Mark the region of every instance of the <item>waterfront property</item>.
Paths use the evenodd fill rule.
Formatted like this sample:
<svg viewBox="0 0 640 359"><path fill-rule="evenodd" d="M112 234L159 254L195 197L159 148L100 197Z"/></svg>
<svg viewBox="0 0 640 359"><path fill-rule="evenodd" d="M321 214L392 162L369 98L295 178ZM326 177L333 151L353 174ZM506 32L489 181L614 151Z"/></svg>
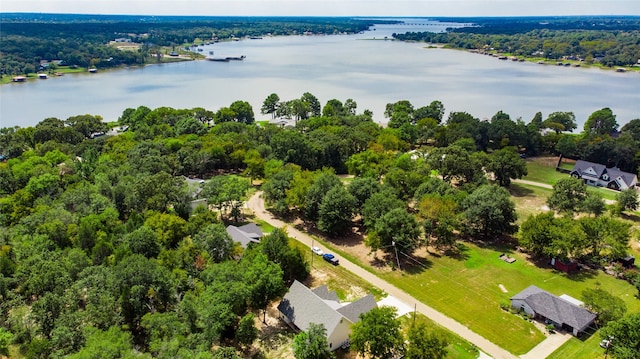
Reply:
<svg viewBox="0 0 640 359"><path fill-rule="evenodd" d="M596 318L595 314L580 306L576 300L568 296L556 296L533 285L531 285L511 298L511 306L517 309L521 309L526 313L537 319L542 320L559 328L564 329L576 336L585 331L592 325Z"/></svg>
<svg viewBox="0 0 640 359"><path fill-rule="evenodd" d="M354 302L344 304L340 303L335 292L330 292L325 285L311 290L298 281L294 281L289 290L277 307L281 318L296 330L306 331L311 323L322 324L326 330L327 340L330 350L335 350L341 347L349 345L349 337L351 333L351 326L360 320L360 315L366 313L377 306L374 296L370 294Z"/></svg>

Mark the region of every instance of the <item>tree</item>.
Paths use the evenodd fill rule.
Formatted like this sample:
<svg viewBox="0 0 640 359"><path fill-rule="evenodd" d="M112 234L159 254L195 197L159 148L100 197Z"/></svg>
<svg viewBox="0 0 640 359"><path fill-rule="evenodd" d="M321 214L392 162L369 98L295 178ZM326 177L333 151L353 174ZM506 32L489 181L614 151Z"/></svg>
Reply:
<svg viewBox="0 0 640 359"><path fill-rule="evenodd" d="M527 167L525 162L518 154L515 148L504 148L494 152L489 161L486 167L489 172L493 172L496 179L499 182L500 186L509 187L511 179L519 179L527 175Z"/></svg>
<svg viewBox="0 0 640 359"><path fill-rule="evenodd" d="M0 355L8 356L9 354L8 349L11 342L13 336L11 332L10 332L4 328L0 327Z"/></svg>
<svg viewBox="0 0 640 359"><path fill-rule="evenodd" d="M278 95L274 93L272 93L265 99L261 108L261 113L264 114L271 114L273 119L274 117L275 119L276 110L277 112L279 101L280 103L280 99Z"/></svg>
<svg viewBox="0 0 640 359"><path fill-rule="evenodd" d="M245 194L249 187L249 182L244 178L232 175L223 175L219 176L215 176L204 185L201 196L209 199L209 203L217 208L223 214L231 214L236 222L238 221Z"/></svg>
<svg viewBox="0 0 640 359"><path fill-rule="evenodd" d="M599 288L587 289L582 292L582 299L588 309L597 314L597 321L600 326L605 326L608 322L621 319L626 314L627 310L625 302L620 298L615 296L604 290Z"/></svg>
<svg viewBox="0 0 640 359"><path fill-rule="evenodd" d="M375 193L380 191L381 187L380 183L374 178L368 177L356 177L349 184L347 188L349 192L355 199L355 207L356 213L360 212L365 202Z"/></svg>
<svg viewBox="0 0 640 359"><path fill-rule="evenodd" d="M243 256L243 261L249 262L244 274L245 278L245 282L249 284L249 302L251 307L255 309L263 309L263 320L266 324L266 311L269 302L283 294L286 289L284 283L282 270L277 264L271 263L265 255L261 253L257 253L249 258Z"/></svg>
<svg viewBox="0 0 640 359"><path fill-rule="evenodd" d="M259 334L258 330L255 326L254 319L255 321L255 315L252 313L248 313L240 319L236 333L235 337L237 342L242 345L249 346L257 339Z"/></svg>
<svg viewBox="0 0 640 359"><path fill-rule="evenodd" d="M605 327L601 329L601 338L610 340L613 338L608 349L608 353L614 358L619 359L631 359L640 358L640 312L636 312L627 315L621 319L614 321L608 323Z"/></svg>
<svg viewBox="0 0 640 359"><path fill-rule="evenodd" d="M193 237L194 243L206 251L214 262L218 263L231 258L233 251L233 241L227 232L223 224L219 223L213 223L203 228Z"/></svg>
<svg viewBox="0 0 640 359"><path fill-rule="evenodd" d="M618 127L615 116L610 108L603 108L592 113L587 120L584 125L584 131L586 134L599 135L606 135L611 133L615 131Z"/></svg>
<svg viewBox="0 0 640 359"><path fill-rule="evenodd" d="M310 323L308 329L299 333L294 337L292 346L295 358L298 359L326 359L334 357L328 346L326 334L326 330L322 324Z"/></svg>
<svg viewBox="0 0 640 359"><path fill-rule="evenodd" d="M314 179L312 184L306 194L304 213L310 219L317 220L320 206L325 195L334 187L342 187L342 183L333 170L323 170L322 172L318 173Z"/></svg>
<svg viewBox="0 0 640 359"><path fill-rule="evenodd" d="M303 102L307 104L310 111L311 115L317 117L321 115L321 105L318 99L312 94L308 92L306 92L302 95L301 99Z"/></svg>
<svg viewBox="0 0 640 359"><path fill-rule="evenodd" d="M446 348L449 344L446 338L441 334L432 329L429 329L423 322L411 326L407 334L407 341L408 341L405 354L405 358L410 359L442 359L448 356Z"/></svg>
<svg viewBox="0 0 640 359"><path fill-rule="evenodd" d="M155 258L160 253L161 247L156 232L147 226L143 225L134 231L129 233L124 237L123 241L132 253L142 254L147 258Z"/></svg>
<svg viewBox="0 0 640 359"><path fill-rule="evenodd" d="M410 253L420 245L420 231L419 226L414 216L408 213L405 208L395 208L384 214L376 221L373 233L367 239L367 244L374 250L381 248L388 252L394 251L390 246L397 246L399 250L406 251Z"/></svg>
<svg viewBox="0 0 640 359"><path fill-rule="evenodd" d="M485 239L489 239L504 234L510 234L517 231L517 227L515 224L517 217L514 203L511 201L509 192L504 188L492 185L483 185L472 193L463 201L462 206L465 209L463 215L466 222L466 230L473 235L479 235Z"/></svg>
<svg viewBox="0 0 640 359"><path fill-rule="evenodd" d="M577 126L575 116L572 112L555 112L550 114L543 124L544 127L554 129L558 134L564 131L571 132L578 127Z"/></svg>
<svg viewBox="0 0 640 359"><path fill-rule="evenodd" d="M229 108L235 113L234 117L235 121L247 124L251 124L254 123L255 119L253 110L251 106L248 102L244 101L239 101L239 100L232 103Z"/></svg>
<svg viewBox="0 0 640 359"><path fill-rule="evenodd" d="M351 228L353 214L355 210L356 202L355 198L343 186L335 186L329 190L323 198L318 213L318 229L331 235L336 235L342 233Z"/></svg>
<svg viewBox="0 0 640 359"><path fill-rule="evenodd" d="M553 212L545 212L535 215L531 215L524 221L520 227L519 236L519 244L528 251L535 255L539 256L547 253L552 244L557 238L556 224Z"/></svg>
<svg viewBox="0 0 640 359"><path fill-rule="evenodd" d="M586 186L582 180L572 177L558 180L553 186L553 190L551 196L547 199L547 203L551 209L568 215L572 215L580 210L584 201L587 199L587 191Z"/></svg>
<svg viewBox="0 0 640 359"><path fill-rule="evenodd" d="M638 192L633 188L629 188L622 191L617 194L616 199L618 203L617 205L621 212L625 210L632 211L638 209Z"/></svg>
<svg viewBox="0 0 640 359"><path fill-rule="evenodd" d="M424 219L423 226L427 237L432 236L437 239L432 243L437 248L444 248L453 246L455 243L454 231L459 225L457 216L458 204L452 196L442 196L438 194L430 194L422 196L418 204L418 209L420 217Z"/></svg>
<svg viewBox="0 0 640 359"><path fill-rule="evenodd" d="M400 329L400 323L396 316L396 312L395 308L385 306L374 308L367 313L361 314L360 321L356 323L352 326L351 343L351 347L362 356L367 355L374 359L391 358L396 352L402 348L404 341L403 335Z"/></svg>
<svg viewBox="0 0 640 359"><path fill-rule="evenodd" d="M581 210L586 213L593 214L594 216L598 216L602 214L606 210L606 205L602 196L598 193L588 193L587 196L581 205Z"/></svg>
<svg viewBox="0 0 640 359"><path fill-rule="evenodd" d="M115 326L110 328L106 331L102 331L94 328L88 327L86 337L86 345L78 352L67 357L74 359L88 359L92 358L115 359L121 358L130 359L138 357L134 352L131 334L122 331L119 327Z"/></svg>
<svg viewBox="0 0 640 359"><path fill-rule="evenodd" d="M367 230L373 230L378 219L386 213L396 208L405 208L406 206L404 202L397 198L395 194L389 188L383 188L382 190L371 195L370 198L365 201L362 210L362 216L364 224L367 228Z"/></svg>

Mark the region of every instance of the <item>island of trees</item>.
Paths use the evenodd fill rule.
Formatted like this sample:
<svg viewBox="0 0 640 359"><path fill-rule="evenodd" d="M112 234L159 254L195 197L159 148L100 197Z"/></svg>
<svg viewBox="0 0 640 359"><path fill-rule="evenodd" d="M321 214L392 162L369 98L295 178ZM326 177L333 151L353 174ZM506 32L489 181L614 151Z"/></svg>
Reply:
<svg viewBox="0 0 640 359"><path fill-rule="evenodd" d="M637 192L622 192L610 215L602 198L587 191L582 182L570 178L557 183L547 204L554 212L532 215L518 227L515 206L508 191L511 181L527 175L526 157L549 151L637 171L640 158L640 119L634 119L620 129L610 108L595 111L585 122L582 132L573 136L577 121L571 112L557 112L525 121L500 111L485 122L468 113L452 111L446 119L444 104L437 100L417 106L404 99L386 106L387 128L374 123L369 110L358 111L356 101L332 99L323 104L309 92L297 99L281 99L276 93L266 97L260 112L267 117L290 117L295 125L284 127L257 120L253 108L242 99L220 109L127 108L115 124L106 125L98 115L78 115L67 119L47 118L31 128L2 128L0 137L0 354L11 342L28 358L89 357L170 357L233 358L250 346L258 336L256 326L269 303L283 295L289 282L309 276L306 256L290 243L285 231L276 228L257 245L243 250L226 233L225 224L243 222L242 203L252 185L260 183L267 204L276 215L303 219L306 227L333 239L358 227L371 251L380 251L384 263L394 266L398 257L426 247L441 253L457 253L456 241L502 242L521 247L535 257L555 256L598 267L626 253L631 236L630 225L619 216L637 209ZM605 332L623 340L619 332L638 327L638 314L621 318L625 310L617 310L602 323ZM390 349L368 342L367 317L354 333L354 350L385 358ZM421 329L409 333L409 343L430 343L434 349L447 344ZM373 314L397 327L392 314L384 311ZM406 350L419 358L424 351L416 344ZM312 339L302 336L294 341L296 350ZM209 207L191 205L196 198L207 198ZM638 277L631 270L626 278L640 287ZM405 344L392 339L388 345L399 348ZM624 359L624 353L612 349L611 354ZM338 175L351 174L347 185ZM590 304L603 297L598 291ZM202 185L189 177L206 179Z"/></svg>

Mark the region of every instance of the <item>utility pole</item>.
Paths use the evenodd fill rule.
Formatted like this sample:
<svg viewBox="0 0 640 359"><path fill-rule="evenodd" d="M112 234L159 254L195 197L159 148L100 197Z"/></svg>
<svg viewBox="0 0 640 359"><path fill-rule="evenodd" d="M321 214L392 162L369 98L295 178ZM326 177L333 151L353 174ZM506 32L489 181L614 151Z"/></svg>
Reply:
<svg viewBox="0 0 640 359"><path fill-rule="evenodd" d="M314 244L314 240L312 237L312 244L311 249L312 247L311 256L311 268L313 268L313 261L315 252L314 254L313 250Z"/></svg>
<svg viewBox="0 0 640 359"><path fill-rule="evenodd" d="M397 262L398 269L401 270L398 254L395 239L393 242L392 240L392 245L393 245Z"/></svg>
<svg viewBox="0 0 640 359"><path fill-rule="evenodd" d="M606 359L608 354L609 349L612 344L613 338L614 340L614 336L609 336L608 338L608 342L607 342L605 354L604 358Z"/></svg>

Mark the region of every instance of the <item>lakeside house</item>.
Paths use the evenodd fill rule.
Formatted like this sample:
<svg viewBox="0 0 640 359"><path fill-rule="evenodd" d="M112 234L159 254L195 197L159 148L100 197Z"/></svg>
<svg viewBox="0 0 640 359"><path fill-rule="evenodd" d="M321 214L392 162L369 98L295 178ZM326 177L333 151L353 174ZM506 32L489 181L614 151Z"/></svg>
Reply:
<svg viewBox="0 0 640 359"><path fill-rule="evenodd" d="M533 285L531 285L511 298L511 304L513 308L520 309L537 319L542 320L546 323L552 324L557 328L566 330L576 336L585 331L594 323L597 315L582 307L580 301L566 295L556 296Z"/></svg>
<svg viewBox="0 0 640 359"><path fill-rule="evenodd" d="M322 324L326 330L327 342L331 351L348 346L352 325L360 320L360 315L366 313L377 306L374 297L370 294L354 302L346 303L340 303L336 293L329 291L326 285L311 290L298 281L294 281L289 290L277 307L281 318L293 328L302 331L306 331L311 323Z"/></svg>
<svg viewBox="0 0 640 359"><path fill-rule="evenodd" d="M617 167L608 168L604 165L586 161L578 160L575 164L573 169L570 173L573 177L581 179L588 185L600 187L604 187L620 191L637 186L638 182L637 175L622 171Z"/></svg>

